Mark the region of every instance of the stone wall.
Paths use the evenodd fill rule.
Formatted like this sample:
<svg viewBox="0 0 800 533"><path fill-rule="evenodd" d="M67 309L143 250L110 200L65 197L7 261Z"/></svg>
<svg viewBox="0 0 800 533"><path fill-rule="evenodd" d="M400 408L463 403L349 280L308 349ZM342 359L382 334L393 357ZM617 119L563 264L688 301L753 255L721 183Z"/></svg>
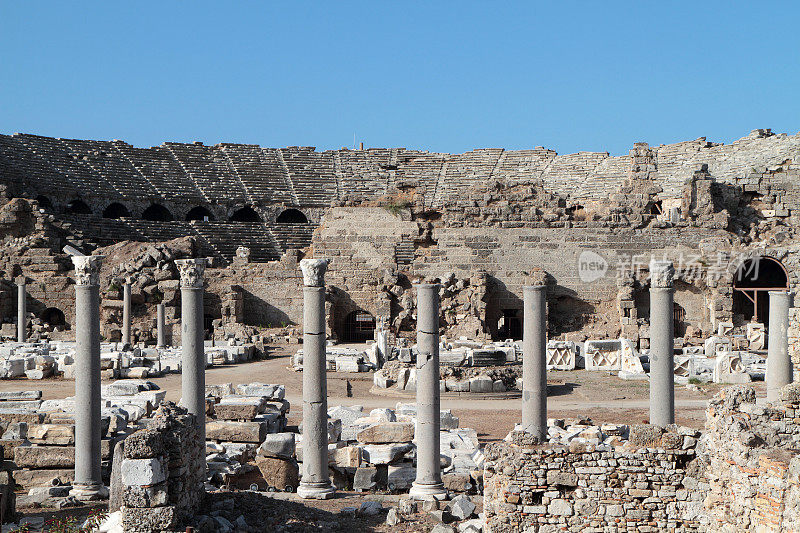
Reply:
<svg viewBox="0 0 800 533"><path fill-rule="evenodd" d="M800 418L800 384L787 385L781 392L781 400L770 405L757 405L754 388L747 386L737 386L724 390L708 403L705 438L709 464L708 473L710 488L705 503L710 532L743 531L757 529L761 531L797 531L800 526Z"/></svg>
<svg viewBox="0 0 800 533"><path fill-rule="evenodd" d="M629 438L593 444L574 440L568 445L534 444L528 435L513 431L510 441L487 445L484 475L484 508L488 532L582 530L587 528L617 531L695 531L728 532L751 530L785 532L800 530L800 383L783 387L780 401L772 404L756 404L755 388L744 384L723 389L709 402L704 433L672 425L665 429L649 425L631 426Z"/></svg>
<svg viewBox="0 0 800 533"><path fill-rule="evenodd" d="M119 464L119 474L112 473L112 494L121 496L122 524L125 531L146 533L178 530L189 521L200 508L204 497L205 464L205 444L199 437L194 416L171 403L162 405L145 428L127 437L123 443L123 458Z"/></svg>
<svg viewBox="0 0 800 533"><path fill-rule="evenodd" d="M495 443L487 445L484 475L484 510L488 531L492 533L527 531L582 531L586 529L620 531L701 531L702 488L705 484L703 462L697 455L697 432L688 428L672 428L666 432L655 426L641 425L631 427L630 441L618 446L573 442L568 445L534 445L527 435L515 432L510 443Z"/></svg>

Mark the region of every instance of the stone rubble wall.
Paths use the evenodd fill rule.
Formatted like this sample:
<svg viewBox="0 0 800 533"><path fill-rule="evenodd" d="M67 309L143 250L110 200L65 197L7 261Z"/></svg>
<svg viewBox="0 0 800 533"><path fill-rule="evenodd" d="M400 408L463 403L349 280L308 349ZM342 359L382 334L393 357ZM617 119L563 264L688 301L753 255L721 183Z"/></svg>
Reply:
<svg viewBox="0 0 800 533"><path fill-rule="evenodd" d="M665 429L649 425L631 426L628 441L594 444L573 440L567 445L534 443L528 435L514 431L506 442L489 444L485 449L484 486L484 509L488 533L527 531L694 531L729 533L740 531L791 532L800 529L800 383L784 386L779 403L757 405L754 387L739 384L722 390L709 403L704 433L672 425Z"/></svg>
<svg viewBox="0 0 800 533"><path fill-rule="evenodd" d="M800 428L800 384L795 383L782 388L780 402L764 405L756 405L755 391L751 386L740 385L725 389L709 402L706 424L705 447L709 460L708 474L710 487L705 500L705 513L709 521L708 532L727 532L757 529L761 531L796 531L800 529Z"/></svg>
<svg viewBox="0 0 800 533"><path fill-rule="evenodd" d="M484 510L488 532L549 531L563 530L570 531L701 531L702 493L697 489L706 485L701 461L697 454L697 432L688 428L672 427L666 432L655 426L640 425L630 427L630 440L620 446L586 444L574 441L568 445L534 445L525 434L514 432L510 443L492 443L487 446L484 473Z"/></svg>
<svg viewBox="0 0 800 533"><path fill-rule="evenodd" d="M121 497L122 524L125 532L142 533L178 530L198 512L204 497L204 486L206 466L204 445L198 434L194 416L170 402L162 405L145 428L127 437L123 444L123 457L119 464L119 479L122 488Z"/></svg>

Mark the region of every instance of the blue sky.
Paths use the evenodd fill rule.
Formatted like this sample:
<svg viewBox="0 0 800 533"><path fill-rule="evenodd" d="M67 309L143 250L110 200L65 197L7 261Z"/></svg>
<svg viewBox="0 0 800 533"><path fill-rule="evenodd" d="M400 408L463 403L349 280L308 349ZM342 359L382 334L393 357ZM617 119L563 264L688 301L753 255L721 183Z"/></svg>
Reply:
<svg viewBox="0 0 800 533"><path fill-rule="evenodd" d="M788 2L343 2L32 2L0 0L0 133L22 132L71 138L122 139L141 147L166 141L242 142L273 146L302 145L325 149L353 145L353 137L369 146L421 148L433 151L460 152L482 147L526 148L541 145L566 153L584 150L626 153L636 140L656 145L705 136L716 142L729 142L759 127L795 134L800 128L800 4Z"/></svg>

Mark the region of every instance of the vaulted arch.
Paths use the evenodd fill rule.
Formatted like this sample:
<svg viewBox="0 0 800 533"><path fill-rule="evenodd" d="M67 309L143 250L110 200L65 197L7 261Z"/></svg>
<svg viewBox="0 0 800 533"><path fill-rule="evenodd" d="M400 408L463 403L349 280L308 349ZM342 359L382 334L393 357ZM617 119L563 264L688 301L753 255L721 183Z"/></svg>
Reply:
<svg viewBox="0 0 800 533"><path fill-rule="evenodd" d="M196 206L189 211L186 216L186 221L213 221L215 218L211 211L204 207L200 206Z"/></svg>
<svg viewBox="0 0 800 533"><path fill-rule="evenodd" d="M125 217L130 217L130 212L123 204L115 202L108 205L102 214L103 218L113 219L117 219Z"/></svg>
<svg viewBox="0 0 800 533"><path fill-rule="evenodd" d="M234 212L231 216L229 221L238 222L262 222L262 220L258 213L251 207L243 207Z"/></svg>
<svg viewBox="0 0 800 533"><path fill-rule="evenodd" d="M304 213L297 209L291 208L285 210L279 214L276 220L277 223L296 224L303 224L308 223L308 219Z"/></svg>
<svg viewBox="0 0 800 533"><path fill-rule="evenodd" d="M155 221L173 221L174 218L171 212L165 207L159 204L153 204L142 212L142 217L144 220Z"/></svg>

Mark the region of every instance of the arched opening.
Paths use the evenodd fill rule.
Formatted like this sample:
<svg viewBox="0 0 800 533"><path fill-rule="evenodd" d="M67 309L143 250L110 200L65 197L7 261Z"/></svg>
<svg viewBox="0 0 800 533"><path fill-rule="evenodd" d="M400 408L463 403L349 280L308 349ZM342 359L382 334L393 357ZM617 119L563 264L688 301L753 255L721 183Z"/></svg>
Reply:
<svg viewBox="0 0 800 533"><path fill-rule="evenodd" d="M365 342L374 338L375 318L368 312L361 310L357 310L348 314L345 319L342 326L342 331L340 337L340 342Z"/></svg>
<svg viewBox="0 0 800 533"><path fill-rule="evenodd" d="M214 221L214 216L210 211L204 207L200 206L196 206L189 211L186 216L186 221Z"/></svg>
<svg viewBox="0 0 800 533"><path fill-rule="evenodd" d="M130 217L130 213L126 207L120 203L114 203L110 204L102 213L103 218L112 219L117 219L125 217Z"/></svg>
<svg viewBox="0 0 800 533"><path fill-rule="evenodd" d="M276 219L276 223L299 224L304 224L309 222L305 214L300 211L301 210L291 208L283 211Z"/></svg>
<svg viewBox="0 0 800 533"><path fill-rule="evenodd" d="M648 207L648 213L655 217L661 215L663 212L663 205L661 200L651 203Z"/></svg>
<svg viewBox="0 0 800 533"><path fill-rule="evenodd" d="M91 209L86 203L79 199L75 199L67 204L67 212L71 214L91 214Z"/></svg>
<svg viewBox="0 0 800 533"><path fill-rule="evenodd" d="M788 290L788 275L783 265L776 259L766 256L760 256L743 262L736 271L733 281L733 313L735 319L763 323L767 328L769 323L769 291Z"/></svg>
<svg viewBox="0 0 800 533"><path fill-rule="evenodd" d="M153 204L142 212L142 219L152 221L161 221L165 222L174 220L173 216L169 210L163 206L159 204Z"/></svg>
<svg viewBox="0 0 800 533"><path fill-rule="evenodd" d="M65 326L66 322L64 313L60 310L53 307L51 307L46 309L41 313L40 318L43 323L47 324L52 327L60 327Z"/></svg>
<svg viewBox="0 0 800 533"><path fill-rule="evenodd" d="M40 195L35 198L35 200L39 205L40 208L47 209L52 209L53 206L51 201L48 197L43 195Z"/></svg>
<svg viewBox="0 0 800 533"><path fill-rule="evenodd" d="M258 214L253 208L249 207L243 207L234 212L230 217L230 221L237 222L261 222L262 220Z"/></svg>
<svg viewBox="0 0 800 533"><path fill-rule="evenodd" d="M523 325L522 310L518 309L504 309L502 312L502 316L498 324L498 330L497 334L498 338L503 340L507 339L518 340L522 340L522 327Z"/></svg>

